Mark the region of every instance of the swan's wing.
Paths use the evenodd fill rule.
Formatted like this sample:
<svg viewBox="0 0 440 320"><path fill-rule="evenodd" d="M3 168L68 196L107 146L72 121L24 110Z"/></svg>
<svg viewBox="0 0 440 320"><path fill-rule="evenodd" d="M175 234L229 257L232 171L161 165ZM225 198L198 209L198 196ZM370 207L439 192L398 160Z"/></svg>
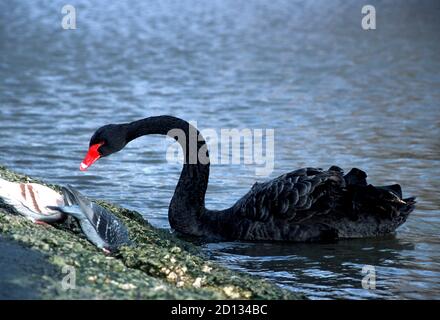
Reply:
<svg viewBox="0 0 440 320"><path fill-rule="evenodd" d="M270 181L263 183L256 183L249 192L237 204L237 210L245 217L252 220L265 222L272 219L286 220L300 222L306 220L316 214L324 214L330 211L335 201L336 203L338 196L338 191L345 187L345 182L342 169L336 167L332 167L327 171L317 168L304 168L283 175Z"/></svg>

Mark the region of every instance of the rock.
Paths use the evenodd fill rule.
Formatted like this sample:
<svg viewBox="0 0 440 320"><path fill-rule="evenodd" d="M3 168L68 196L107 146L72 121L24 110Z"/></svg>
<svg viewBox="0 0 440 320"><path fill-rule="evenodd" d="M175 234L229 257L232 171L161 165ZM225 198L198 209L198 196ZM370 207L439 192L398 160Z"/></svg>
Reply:
<svg viewBox="0 0 440 320"><path fill-rule="evenodd" d="M0 236L24 248L30 248L43 258L39 259L49 266L52 271L38 281L45 281L45 285L39 285L34 293L33 283L27 283L27 294L32 293L32 297L44 299L217 299L296 299L304 297L281 288L260 278L227 269L213 262L206 263L207 258L197 246L182 240L166 231L154 228L137 213L104 201L95 201L117 216L127 226L131 240L136 244L132 246L124 246L110 258L87 241L75 226L66 225L46 226L37 225L19 216L11 214L11 209L0 203ZM59 192L59 186L46 184L29 177L17 174L0 166L0 177L10 181L21 181L41 183ZM14 279L18 273L6 269L4 277ZM22 255L20 259L28 259L26 255ZM74 281L74 289L68 286ZM23 260L23 266L28 265Z"/></svg>

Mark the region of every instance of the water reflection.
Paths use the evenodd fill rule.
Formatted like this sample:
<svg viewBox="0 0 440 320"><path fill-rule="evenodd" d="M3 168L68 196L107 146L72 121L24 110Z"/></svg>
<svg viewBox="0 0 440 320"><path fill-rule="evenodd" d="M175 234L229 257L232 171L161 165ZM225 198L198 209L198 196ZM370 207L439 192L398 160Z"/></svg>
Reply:
<svg viewBox="0 0 440 320"><path fill-rule="evenodd" d="M404 256L402 252L414 250L414 245L389 236L381 239L361 239L349 241L341 241L336 244L287 244L265 243L228 243L206 244L204 247L213 257L221 262L238 269L272 278L279 283L290 288L303 288L311 298L332 298L337 290L339 296L353 298L374 298L387 296L392 297L395 293L395 287L405 273L402 263L411 263L412 259ZM361 269L367 265L375 266L376 272L376 290L364 290L361 283L364 276Z"/></svg>

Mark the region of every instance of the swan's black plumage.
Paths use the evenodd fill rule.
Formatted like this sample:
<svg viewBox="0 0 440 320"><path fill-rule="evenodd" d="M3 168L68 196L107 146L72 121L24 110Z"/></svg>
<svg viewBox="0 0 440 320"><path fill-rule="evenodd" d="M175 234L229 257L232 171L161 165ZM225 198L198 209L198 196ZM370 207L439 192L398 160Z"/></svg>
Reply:
<svg viewBox="0 0 440 320"><path fill-rule="evenodd" d="M330 241L342 238L368 237L381 235L392 232L403 223L414 208L415 198L402 199L402 193L399 185L377 187L367 184L365 172L355 168L345 175L340 167L333 166L327 170L316 168L305 168L296 170L264 183L255 183L249 192L228 209L218 211L205 209L205 196L209 175L209 163L190 163L191 152L207 151L205 141L198 131L184 120L170 116L158 116L144 119L130 123L104 126L97 130L90 141L90 145L104 143L98 151L102 157L121 150L130 141L144 135L153 134L171 135L183 146L185 161L181 175L169 207L169 219L171 227L182 233L213 238L221 240L256 240L305 242L310 241ZM190 145L191 130L196 131L196 151L186 147ZM185 134L185 140L180 142L174 134L174 129L181 129Z"/></svg>
<svg viewBox="0 0 440 320"><path fill-rule="evenodd" d="M408 215L414 208L414 198L402 200L400 186L396 185L383 187L375 187L366 183L366 174L358 169L352 169L345 177L341 168L334 166L327 170L323 170L319 168L304 168L283 175L266 183L256 183L252 188L233 208L233 212L250 223L242 227L244 233L237 237L249 240L270 240L313 241L334 240L340 238L366 237L385 234L393 231L405 221Z"/></svg>
<svg viewBox="0 0 440 320"><path fill-rule="evenodd" d="M262 183L255 183L247 195L242 198L238 204L242 216L248 218L258 221L267 222L270 218L301 222L316 213L323 213L324 210L329 210L334 206L334 202L339 188L345 185L342 175L337 171L325 171L315 168L304 168L283 175L272 180ZM332 187L334 190L334 197L328 197L323 205L315 210L315 204L324 197L329 194Z"/></svg>

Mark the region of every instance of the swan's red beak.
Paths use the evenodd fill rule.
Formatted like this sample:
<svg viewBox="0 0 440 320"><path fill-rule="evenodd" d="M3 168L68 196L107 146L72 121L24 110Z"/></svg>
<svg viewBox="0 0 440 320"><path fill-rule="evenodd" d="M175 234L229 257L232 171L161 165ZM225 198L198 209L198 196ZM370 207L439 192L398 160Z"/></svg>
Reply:
<svg viewBox="0 0 440 320"><path fill-rule="evenodd" d="M87 154L82 162L80 166L80 170L82 171L86 171L92 164L98 160L101 156L98 150L101 145L102 147L103 143L99 143L91 146L90 147Z"/></svg>

